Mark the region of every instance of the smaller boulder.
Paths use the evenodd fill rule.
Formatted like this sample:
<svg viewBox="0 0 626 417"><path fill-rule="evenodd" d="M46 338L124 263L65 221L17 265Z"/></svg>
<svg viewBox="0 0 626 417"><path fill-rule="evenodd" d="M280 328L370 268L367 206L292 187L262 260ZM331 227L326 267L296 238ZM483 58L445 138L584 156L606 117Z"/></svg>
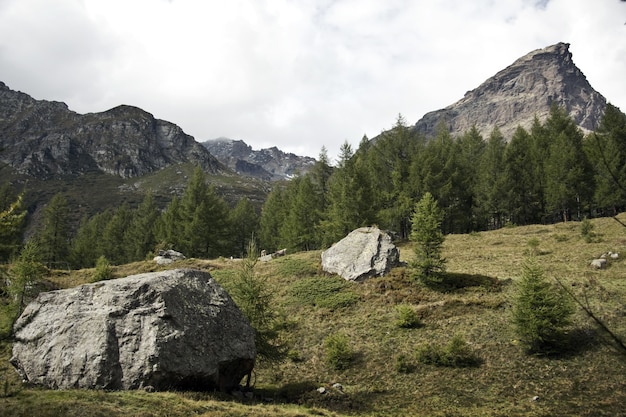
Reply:
<svg viewBox="0 0 626 417"><path fill-rule="evenodd" d="M374 227L363 227L353 231L344 238L322 253L322 267L324 271L337 274L350 281L361 281L372 277L385 275L395 266L400 264L399 250L392 242L391 236L386 232Z"/></svg>
<svg viewBox="0 0 626 417"><path fill-rule="evenodd" d="M600 259L595 259L591 261L590 266L591 266L597 269L601 269L607 266L607 260L604 258L598 258Z"/></svg>
<svg viewBox="0 0 626 417"><path fill-rule="evenodd" d="M168 265L178 260L184 260L185 256L181 253L170 249L171 250L159 250L158 255L152 259L159 265Z"/></svg>

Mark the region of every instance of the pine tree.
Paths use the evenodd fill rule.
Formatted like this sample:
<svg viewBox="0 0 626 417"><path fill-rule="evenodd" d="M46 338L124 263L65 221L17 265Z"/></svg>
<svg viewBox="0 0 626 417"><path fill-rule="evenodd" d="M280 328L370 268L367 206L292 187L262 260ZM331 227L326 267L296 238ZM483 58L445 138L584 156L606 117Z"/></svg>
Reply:
<svg viewBox="0 0 626 417"><path fill-rule="evenodd" d="M246 317L255 331L255 341L257 353L262 360L273 362L282 360L286 353L285 346L280 339L279 329L282 324L278 313L273 302L273 295L267 283L267 277L256 274L254 269L258 261L258 250L255 242L252 238L246 251L247 255L241 262L241 269L228 289L238 307Z"/></svg>
<svg viewBox="0 0 626 417"><path fill-rule="evenodd" d="M416 243L414 247L415 255L415 259L412 266L416 269L418 279L427 284L437 283L442 281L445 270L445 260L441 256L441 250L445 237L441 229L441 225L443 220L443 212L438 206L437 202L428 191L415 205L415 209L412 218L412 227L411 240Z"/></svg>
<svg viewBox="0 0 626 417"><path fill-rule="evenodd" d="M572 218L574 212L577 219L581 220L583 216L583 209L589 204L592 194L592 174L591 167L583 150L583 134L572 119L568 116L564 109L559 108L553 105L548 118L544 124L550 139L549 156L545 167L546 179L546 197L547 209L554 213L560 213L562 220L566 221Z"/></svg>
<svg viewBox="0 0 626 417"><path fill-rule="evenodd" d="M474 125L472 128L455 141L458 162L459 182L457 198L458 202L457 220L455 222L455 229L462 232L467 233L480 228L477 219L478 205L478 201L476 197L478 191L479 175L479 165L485 151L486 144L482 136Z"/></svg>
<svg viewBox="0 0 626 417"><path fill-rule="evenodd" d="M115 210L111 218L104 228L100 240L99 255L105 256L112 264L117 265L123 264L128 262L127 253L125 249L125 236L132 219L132 214L128 205L124 203Z"/></svg>
<svg viewBox="0 0 626 417"><path fill-rule="evenodd" d="M494 128L486 145L482 158L480 159L478 171L478 179L476 189L476 198L478 205L478 212L479 224L489 229L496 229L501 228L504 224L504 215L506 211L506 190L504 178L504 156L506 145L504 138L499 129Z"/></svg>
<svg viewBox="0 0 626 417"><path fill-rule="evenodd" d="M77 269L84 268L94 267L98 257L102 255L103 247L101 240L106 226L113 216L112 211L109 210L96 214L90 218L84 217L81 221L79 228L71 244L70 253L70 262L72 267Z"/></svg>
<svg viewBox="0 0 626 417"><path fill-rule="evenodd" d="M553 353L563 348L565 330L571 322L571 318L574 311L572 301L555 286L550 284L547 280L542 269L532 257L524 262L522 276L518 284L517 292L513 304L513 313L512 318L516 332L523 347L530 353Z"/></svg>
<svg viewBox="0 0 626 417"><path fill-rule="evenodd" d="M157 243L164 247L182 250L182 244L184 236L182 212L181 204L179 198L175 196L171 200L166 209L162 212L160 217L157 222L155 231Z"/></svg>
<svg viewBox="0 0 626 417"><path fill-rule="evenodd" d="M23 206L23 193L14 198L10 197L8 188L4 188L0 196L4 197L0 208L0 261L7 261L17 252L20 246L22 234L24 229L27 212Z"/></svg>
<svg viewBox="0 0 626 417"><path fill-rule="evenodd" d="M626 204L626 115L613 105L607 104L601 123L597 130L589 136L585 143L585 151L594 169L595 181L595 202L602 208L609 209L612 216L618 213Z"/></svg>
<svg viewBox="0 0 626 417"><path fill-rule="evenodd" d="M280 229L280 233L281 239L291 251L305 251L314 249L319 247L320 245L316 231L316 227L320 220L322 204L309 176L303 176L293 180L288 188L287 199L287 213Z"/></svg>
<svg viewBox="0 0 626 417"><path fill-rule="evenodd" d="M228 248L228 205L216 194L214 189L207 184L205 176L199 166L195 171L185 191L180 203L181 222L180 226L183 231L182 239L179 243L184 254L189 257L196 257L209 258L224 255Z"/></svg>
<svg viewBox="0 0 626 417"><path fill-rule="evenodd" d="M367 174L371 183L370 189L378 191L371 194L371 200L368 204L372 205L376 220L380 222L384 228L396 231L402 239L408 238L410 231L410 218L414 202L413 195L414 191L410 179L412 160L422 143L420 139L413 137L402 115L398 115L395 125L389 130L384 132L373 142L362 143L357 153L357 162Z"/></svg>
<svg viewBox="0 0 626 417"><path fill-rule="evenodd" d="M337 169L333 173L329 180L328 206L320 225L322 236L322 246L326 247L347 235L351 231L359 227L368 226L377 223L375 209L372 204L373 200L373 192L366 164L361 154L357 158L353 153L351 145L345 141L340 150L340 158Z"/></svg>
<svg viewBox="0 0 626 417"><path fill-rule="evenodd" d="M37 292L37 283L41 281L46 271L45 266L41 263L39 246L35 240L29 240L22 249L17 259L11 266L9 270L9 284L7 287L8 292L17 307L17 312L15 319L21 314L26 304L26 299L35 296Z"/></svg>
<svg viewBox="0 0 626 417"><path fill-rule="evenodd" d="M155 233L156 224L159 214L152 192L148 192L141 203L138 208L132 211L129 225L124 237L126 254L127 261L139 261L145 259L146 255L155 249L157 243Z"/></svg>
<svg viewBox="0 0 626 417"><path fill-rule="evenodd" d="M234 209L229 214L230 218L229 223L231 226L232 252L238 256L245 256L249 243L250 239L258 234L259 224L259 217L256 212L254 207L247 197L241 197Z"/></svg>
<svg viewBox="0 0 626 417"><path fill-rule="evenodd" d="M282 224L287 214L286 209L286 199L282 189L276 186L269 194L262 208L259 229L260 247L269 252L273 252L285 246L281 239L280 235Z"/></svg>
<svg viewBox="0 0 626 417"><path fill-rule="evenodd" d="M506 148L504 156L504 174L505 188L508 189L507 200L508 204L507 213L510 221L515 224L530 224L537 221L541 218L541 191L538 186L535 176L536 170L532 156L531 142L531 138L528 132L522 127L518 127Z"/></svg>
<svg viewBox="0 0 626 417"><path fill-rule="evenodd" d="M413 176L420 179L421 183L419 187L422 193L430 192L444 213L444 218L442 222L442 227L445 232L461 232L456 225L466 223L458 216L464 216L458 196L463 195L461 172L458 157L458 150L446 126L442 124L438 129L436 137L428 143L420 157L413 162Z"/></svg>
<svg viewBox="0 0 626 417"><path fill-rule="evenodd" d="M62 194L58 193L52 197L44 211L43 216L42 226L36 237L38 241L40 253L41 261L49 267L53 267L61 263L68 264L70 248L69 229L69 209L67 200Z"/></svg>

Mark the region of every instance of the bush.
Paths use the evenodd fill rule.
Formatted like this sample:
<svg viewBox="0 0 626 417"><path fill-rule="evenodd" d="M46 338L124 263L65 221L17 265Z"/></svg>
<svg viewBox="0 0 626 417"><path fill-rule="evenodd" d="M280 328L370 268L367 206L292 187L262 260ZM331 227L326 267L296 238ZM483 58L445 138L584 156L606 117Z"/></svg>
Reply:
<svg viewBox="0 0 626 417"><path fill-rule="evenodd" d="M93 282L112 279L113 277L113 270L108 260L102 255L97 259L95 268L95 272L93 278Z"/></svg>
<svg viewBox="0 0 626 417"><path fill-rule="evenodd" d="M430 343L419 346L416 350L416 355L418 362L431 365L453 367L465 367L476 366L480 364L480 360L461 336L455 335L448 344L444 346L436 345Z"/></svg>
<svg viewBox="0 0 626 417"><path fill-rule="evenodd" d="M249 243L246 256L241 262L238 273L230 284L231 295L239 308L249 321L255 332L255 342L259 358L269 362L280 362L287 356L287 346L281 338L281 330L285 323L275 306L274 295L269 286L266 277L260 276L255 273L254 268L258 261L258 251L253 238Z"/></svg>
<svg viewBox="0 0 626 417"><path fill-rule="evenodd" d="M401 354L396 357L395 366L396 373L397 372L406 374L411 373L415 370L415 366L410 362L408 357L404 354Z"/></svg>
<svg viewBox="0 0 626 417"><path fill-rule="evenodd" d="M290 289L290 294L297 300L299 304L305 304L327 309L333 310L338 308L347 307L357 302L359 298L357 294L349 290L350 286L345 280L337 277L318 277L304 278L299 280L294 283Z"/></svg>
<svg viewBox="0 0 626 417"><path fill-rule="evenodd" d="M565 328L570 324L574 309L572 301L555 286L550 284L545 277L543 271L531 257L526 260L523 266L523 274L519 282L513 305L512 321L521 344L529 353L554 353L562 349L565 338Z"/></svg>
<svg viewBox="0 0 626 417"><path fill-rule="evenodd" d="M420 320L418 315L413 308L409 305L406 304L396 305L397 318L395 323L397 327L404 328L415 328L421 326Z"/></svg>
<svg viewBox="0 0 626 417"><path fill-rule="evenodd" d="M349 339L345 333L340 332L330 335L325 338L324 342L326 363L333 369L338 370L343 370L348 368L351 364L354 357L354 353L349 343Z"/></svg>
<svg viewBox="0 0 626 417"><path fill-rule="evenodd" d="M580 231L581 235L585 241L585 242L589 243L593 242L593 241L595 237L594 226L589 219L585 217L582 221L580 225Z"/></svg>

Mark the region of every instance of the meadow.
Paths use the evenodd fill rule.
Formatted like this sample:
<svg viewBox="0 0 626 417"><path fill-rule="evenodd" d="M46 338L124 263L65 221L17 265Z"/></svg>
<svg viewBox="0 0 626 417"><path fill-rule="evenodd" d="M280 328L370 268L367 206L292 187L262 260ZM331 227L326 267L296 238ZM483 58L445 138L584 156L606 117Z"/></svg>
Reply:
<svg viewBox="0 0 626 417"><path fill-rule="evenodd" d="M443 250L448 272L443 284L435 288L416 283L408 266L395 268L389 275L354 284L321 271L320 251L300 252L256 264L255 274L267 284L274 296L273 306L283 320L283 340L288 346L287 358L279 363L259 363L254 373L254 398L241 398L213 392L115 392L76 390L56 391L23 385L8 362L11 344L5 340L0 347L0 416L204 416L470 416L626 416L626 352L613 337L626 341L626 213L613 218L594 219L592 238L582 236L579 222L504 228L494 231L447 236ZM592 320L582 307L577 306L573 325L568 330L568 348L556 355L529 355L522 349L511 324L511 308L524 259L533 254L551 281L561 286L586 307L605 327ZM241 262L222 258L210 260L188 259L168 266L196 268L209 271L227 290L234 285ZM424 347L445 352L454 340L463 342L462 350L473 360L446 366L423 362ZM47 280L59 289L90 282L94 270L52 271ZM350 354L346 365L339 369L329 364L327 338L344 335ZM116 278L159 269L151 260L113 267ZM621 257L610 261L607 269L590 268L590 261L609 251L621 253ZM402 310L413 312L417 320L410 326L398 325ZM413 250L410 242L399 243L402 261L410 262Z"/></svg>

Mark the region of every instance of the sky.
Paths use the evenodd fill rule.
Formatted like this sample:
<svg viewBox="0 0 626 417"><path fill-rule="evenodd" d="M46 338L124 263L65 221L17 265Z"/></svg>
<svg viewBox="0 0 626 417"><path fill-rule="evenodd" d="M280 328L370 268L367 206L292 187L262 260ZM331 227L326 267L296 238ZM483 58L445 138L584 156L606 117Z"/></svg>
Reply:
<svg viewBox="0 0 626 417"><path fill-rule="evenodd" d="M317 157L324 145L333 161L344 141L356 148L365 134L370 138L393 126L400 114L412 125L426 113L450 105L528 52L561 42L569 42L574 61L595 89L626 112L626 2L618 0L195 0L0 0L0 81L39 100L63 101L76 113L101 112L122 104L137 106L159 118L176 124L200 142L221 137L243 140L255 149L276 146L283 151Z"/></svg>

